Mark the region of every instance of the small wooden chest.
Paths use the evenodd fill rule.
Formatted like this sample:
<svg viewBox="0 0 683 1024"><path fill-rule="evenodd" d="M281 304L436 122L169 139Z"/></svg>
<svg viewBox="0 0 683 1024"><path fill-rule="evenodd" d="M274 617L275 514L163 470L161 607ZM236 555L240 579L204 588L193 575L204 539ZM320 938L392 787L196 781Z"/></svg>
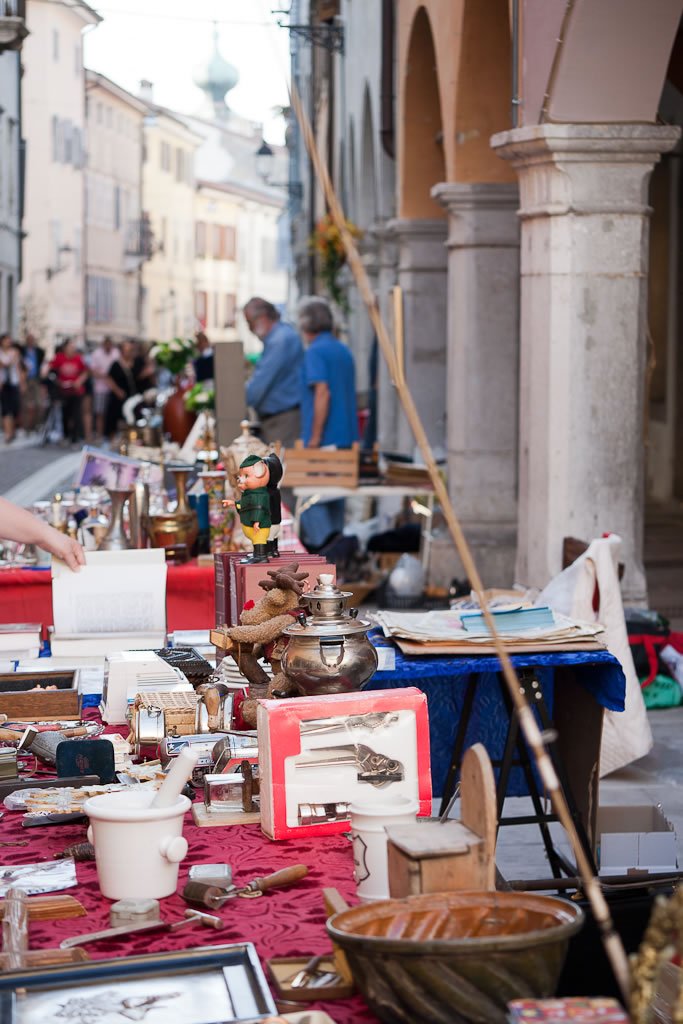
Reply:
<svg viewBox="0 0 683 1024"><path fill-rule="evenodd" d="M79 720L81 716L81 697L78 691L78 671L66 670L57 672L53 671L17 672L0 674L0 714L6 714L9 720L26 722L64 720Z"/></svg>
<svg viewBox="0 0 683 1024"><path fill-rule="evenodd" d="M450 821L442 824L436 820L407 826L388 826L386 830L388 838L388 868L390 896L396 898L414 895L463 890L485 890L489 888L490 864L485 841L459 821Z"/></svg>

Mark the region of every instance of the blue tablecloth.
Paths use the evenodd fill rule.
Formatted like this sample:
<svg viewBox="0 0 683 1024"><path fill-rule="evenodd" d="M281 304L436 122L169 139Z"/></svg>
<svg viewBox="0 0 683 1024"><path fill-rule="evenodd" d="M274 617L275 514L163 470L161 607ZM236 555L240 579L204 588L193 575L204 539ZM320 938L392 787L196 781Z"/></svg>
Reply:
<svg viewBox="0 0 683 1024"><path fill-rule="evenodd" d="M466 738L466 748L479 740L484 743L493 761L502 757L509 719L497 677L501 664L496 656L456 657L450 656L428 657L405 656L396 648L396 668L389 671L377 672L364 689L387 689L405 686L416 686L426 694L429 708L433 795L441 795L450 763L457 726L460 719L468 678L474 674L479 677L476 694ZM552 714L555 669L566 666L572 669L576 679L604 708L614 711L624 711L625 679L620 662L608 651L535 653L514 655L511 659L515 668L535 668L548 708ZM507 795L525 795L527 791L522 769L513 768L507 791ZM371 638L376 645L392 644L374 631Z"/></svg>

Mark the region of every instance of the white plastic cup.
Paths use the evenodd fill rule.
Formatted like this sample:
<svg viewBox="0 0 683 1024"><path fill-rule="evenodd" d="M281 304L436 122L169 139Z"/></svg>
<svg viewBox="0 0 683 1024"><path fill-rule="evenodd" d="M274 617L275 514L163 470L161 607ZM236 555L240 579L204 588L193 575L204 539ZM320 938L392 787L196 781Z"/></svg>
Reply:
<svg viewBox="0 0 683 1024"><path fill-rule="evenodd" d="M350 807L350 813L354 860L354 875L359 899L364 902L388 899L390 895L388 874L386 826L397 824L409 824L415 821L419 807L418 801L404 796L397 796L393 798L386 797L379 801L354 801Z"/></svg>
<svg viewBox="0 0 683 1024"><path fill-rule="evenodd" d="M179 865L187 854L188 844L182 833L184 815L190 807L190 799L180 794L171 806L156 808L150 806L156 795L154 791L139 793L113 793L94 796L84 803L84 812L90 819L88 838L94 845L99 885L103 896L116 901L129 898L163 898L174 893L177 888Z"/></svg>

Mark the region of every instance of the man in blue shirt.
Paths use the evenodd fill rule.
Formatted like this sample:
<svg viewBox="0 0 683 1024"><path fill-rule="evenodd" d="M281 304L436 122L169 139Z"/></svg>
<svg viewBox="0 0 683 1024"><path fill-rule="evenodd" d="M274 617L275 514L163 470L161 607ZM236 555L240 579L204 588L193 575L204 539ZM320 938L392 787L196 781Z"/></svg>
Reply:
<svg viewBox="0 0 683 1024"><path fill-rule="evenodd" d="M333 315L329 304L319 297L302 300L298 313L298 326L306 347L303 364L301 399L301 435L307 447L334 446L338 448L349 448L358 438L354 359L348 347L333 335ZM319 502L303 513L301 521L302 538L307 547L319 549L333 536L343 530L345 501L341 499L329 502Z"/></svg>
<svg viewBox="0 0 683 1024"><path fill-rule="evenodd" d="M268 444L280 441L285 448L292 446L300 436L301 369L304 355L302 343L294 328L280 320L280 316L273 304L259 297L249 299L243 310L249 328L263 343L263 353L246 386L246 404L255 410L260 421L262 437Z"/></svg>

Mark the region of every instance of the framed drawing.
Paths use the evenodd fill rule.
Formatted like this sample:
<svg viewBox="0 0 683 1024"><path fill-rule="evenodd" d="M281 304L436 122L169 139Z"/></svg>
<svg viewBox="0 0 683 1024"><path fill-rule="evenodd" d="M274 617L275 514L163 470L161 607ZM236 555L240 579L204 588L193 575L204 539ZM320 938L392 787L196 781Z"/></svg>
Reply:
<svg viewBox="0 0 683 1024"><path fill-rule="evenodd" d="M135 1022L156 1024L254 1024L275 1015L276 1010L253 944L241 944L198 948L171 953L71 964L59 968L14 971L0 976L0 1021L4 1024L44 1024L48 1021L58 1024L129 1024Z"/></svg>

